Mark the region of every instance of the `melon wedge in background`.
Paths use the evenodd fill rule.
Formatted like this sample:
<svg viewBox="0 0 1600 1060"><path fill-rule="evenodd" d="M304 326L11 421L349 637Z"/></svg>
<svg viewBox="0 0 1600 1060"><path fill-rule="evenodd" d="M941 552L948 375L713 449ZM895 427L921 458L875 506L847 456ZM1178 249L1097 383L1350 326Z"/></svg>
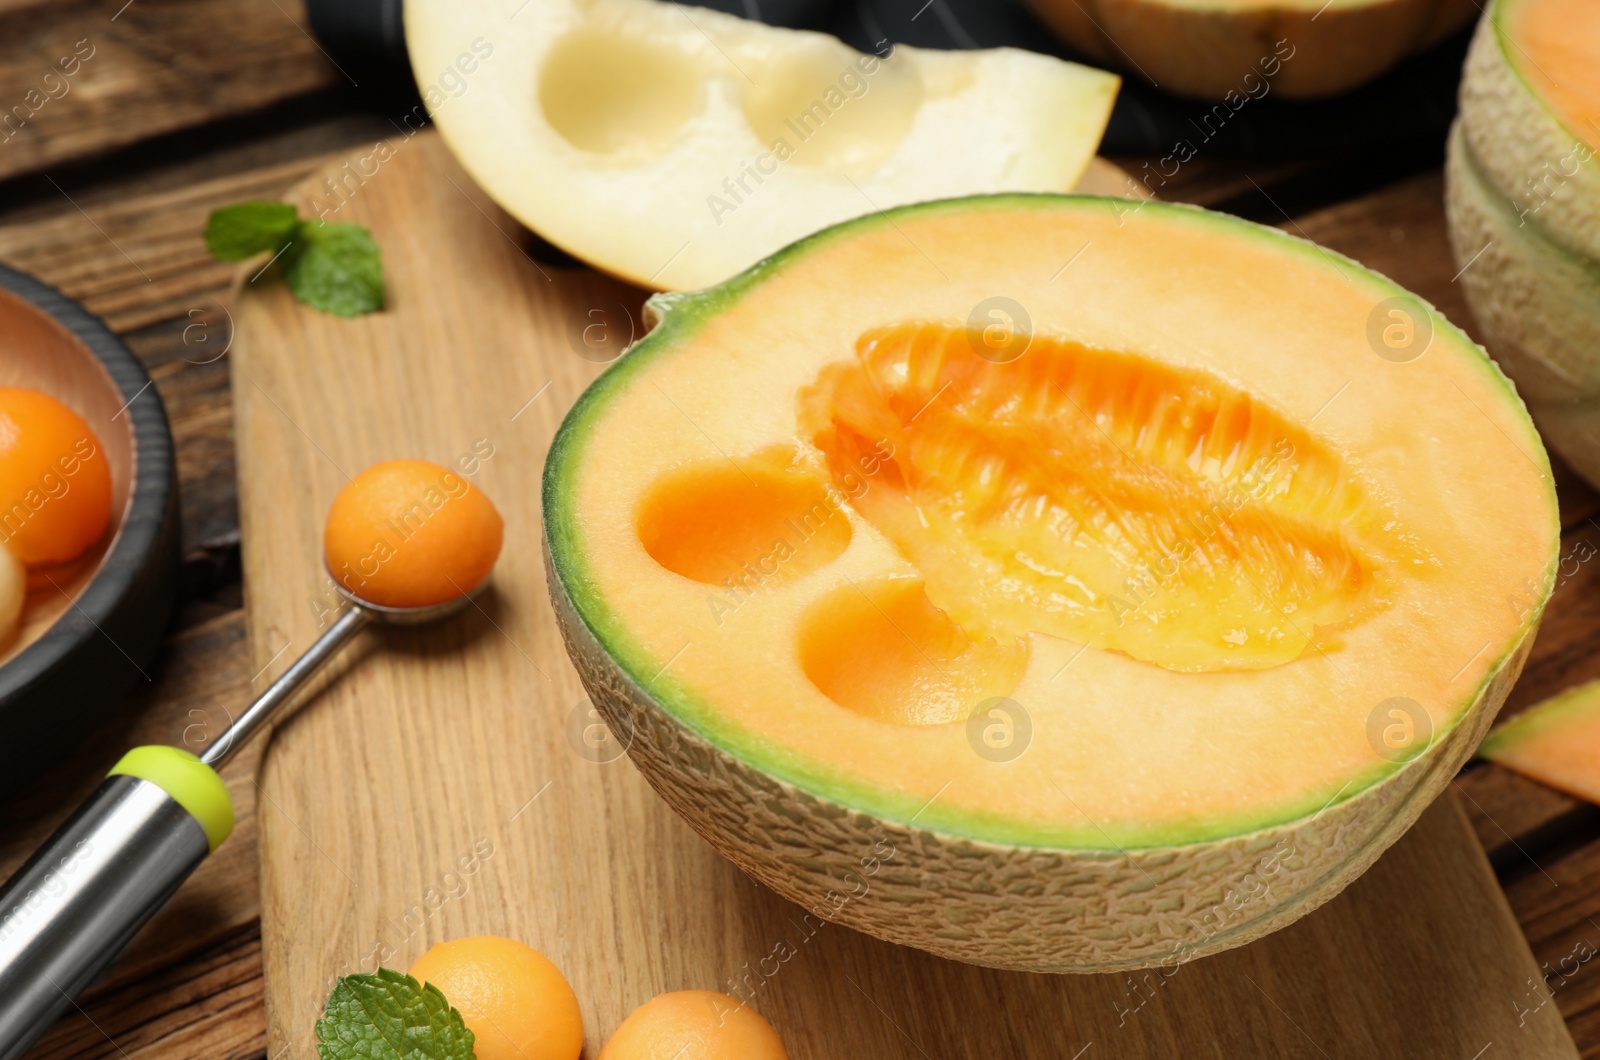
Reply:
<svg viewBox="0 0 1600 1060"><path fill-rule="evenodd" d="M824 34L774 28L710 10L650 0L407 0L404 25L414 71L438 128L463 166L503 208L548 241L596 267L651 289L682 290L718 283L784 246L832 223L915 201L993 191L1072 191L1096 151L1118 88L1114 75L1020 50L937 52L897 46L887 58L857 52Z"/></svg>
<svg viewBox="0 0 1600 1060"><path fill-rule="evenodd" d="M1600 804L1600 681L1592 681L1567 690L1528 709L1495 727L1480 746L1478 755L1576 797Z"/></svg>
<svg viewBox="0 0 1600 1060"><path fill-rule="evenodd" d="M1165 90L1239 108L1244 99L1270 94L1292 99L1325 97L1353 89L1379 76L1410 54L1426 49L1468 23L1479 11L1476 0L1027 0L1039 18L1081 54L1150 81Z"/></svg>
<svg viewBox="0 0 1600 1060"><path fill-rule="evenodd" d="M1600 5L1588 0L1495 0L1480 23L1464 70L1459 117L1451 136L1446 169L1446 203L1451 243L1464 289L1489 351L1515 380L1547 442L1590 482L1600 486L1600 157Z"/></svg>
<svg viewBox="0 0 1600 1060"><path fill-rule="evenodd" d="M1464 334L1380 275L1283 232L1189 207L1074 196L992 196L911 206L826 229L712 290L652 298L659 324L578 400L553 443L543 482L548 580L568 649L591 696L652 786L720 851L803 908L880 937L971 963L1085 973L1182 961L1246 942L1292 921L1338 893L1400 835L1477 747L1524 659L1556 569L1559 529L1549 462L1509 381ZM1408 321L1409 351L1394 348L1396 313Z"/></svg>

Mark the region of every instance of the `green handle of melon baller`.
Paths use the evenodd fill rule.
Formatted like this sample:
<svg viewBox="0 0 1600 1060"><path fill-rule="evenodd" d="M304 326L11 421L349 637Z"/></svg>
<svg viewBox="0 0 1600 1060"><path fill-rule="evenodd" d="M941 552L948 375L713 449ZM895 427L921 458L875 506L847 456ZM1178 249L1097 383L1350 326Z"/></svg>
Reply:
<svg viewBox="0 0 1600 1060"><path fill-rule="evenodd" d="M266 719L355 634L376 618L395 620L381 610L357 605L346 610L332 627L198 757L176 747L144 746L128 752L89 798L0 890L0 1060L16 1060L116 959L134 935L168 901L186 879L229 835L235 822L232 801L215 769L232 756Z"/></svg>

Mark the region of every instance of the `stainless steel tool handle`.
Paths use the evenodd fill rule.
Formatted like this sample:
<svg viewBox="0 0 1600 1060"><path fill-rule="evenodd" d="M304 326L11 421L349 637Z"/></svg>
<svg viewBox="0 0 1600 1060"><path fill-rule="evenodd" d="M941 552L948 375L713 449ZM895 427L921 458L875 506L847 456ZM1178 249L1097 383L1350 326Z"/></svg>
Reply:
<svg viewBox="0 0 1600 1060"><path fill-rule="evenodd" d="M119 955L140 927L158 911L207 855L212 846L202 823L156 783L125 774L107 777L90 797L0 890L0 1060L18 1059Z"/></svg>
<svg viewBox="0 0 1600 1060"><path fill-rule="evenodd" d="M233 806L217 770L328 660L373 618L363 607L351 607L199 757L178 748L151 746L130 750L90 797L0 890L0 1060L16 1060L63 1013L75 1005L77 996L112 963L134 936L233 828Z"/></svg>

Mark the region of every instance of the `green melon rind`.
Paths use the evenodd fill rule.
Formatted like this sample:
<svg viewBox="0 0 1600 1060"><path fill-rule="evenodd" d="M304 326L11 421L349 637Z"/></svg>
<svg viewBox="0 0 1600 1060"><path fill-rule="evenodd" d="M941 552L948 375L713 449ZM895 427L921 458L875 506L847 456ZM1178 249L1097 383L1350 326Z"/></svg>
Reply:
<svg viewBox="0 0 1600 1060"><path fill-rule="evenodd" d="M608 400L640 370L756 286L825 243L928 211L1018 208L1099 208L1128 211L1127 201L1087 195L986 195L913 205L848 221L800 240L715 288L650 299L660 324L602 374L572 407L552 443L543 478L547 558L575 613L632 682L696 735L735 759L827 801L884 821L919 821L923 829L947 836L1039 849L1106 850L1167 849L1251 834L1298 820L1355 797L1401 769L1381 759L1340 788L1314 792L1290 804L1246 817L1158 826L1056 826L952 809L874 787L825 763L811 761L736 725L670 674L660 674L662 663L634 639L622 617L606 606L582 555L582 537L573 508L563 503L581 463L582 447ZM1280 231L1179 203L1147 203L1140 210L1229 229L1230 234L1276 241L1281 249L1339 267L1373 286L1374 302L1409 292L1352 259ZM1480 685L1434 737L1437 749L1481 702L1530 634L1554 583L1555 557L1552 553L1535 609ZM1435 321L1435 342L1451 338L1514 407L1523 408L1514 386L1473 341L1431 307ZM1551 483L1549 461L1527 416L1520 446ZM1474 740L1459 752L1458 767L1478 744ZM1554 521L1554 484L1548 498Z"/></svg>
<svg viewBox="0 0 1600 1060"><path fill-rule="evenodd" d="M1600 262L1590 261L1546 238L1539 229L1521 222L1510 202L1494 190L1457 123L1450 136L1446 165L1446 214L1454 256L1464 267L1458 277L1493 355L1513 376L1544 439L1590 482L1600 482Z"/></svg>
<svg viewBox="0 0 1600 1060"><path fill-rule="evenodd" d="M1600 259L1600 162L1589 145L1600 145L1600 129L1571 130L1518 70L1522 55L1507 35L1506 19L1523 0L1493 0L1480 21L1469 48L1460 91L1459 119L1469 146L1493 188L1529 209L1528 220L1555 243L1591 259ZM1549 181L1549 196L1529 196L1526 181ZM1549 175L1554 168L1561 184Z"/></svg>
<svg viewBox="0 0 1600 1060"><path fill-rule="evenodd" d="M1168 848L1052 850L944 835L930 826L886 820L800 789L718 747L671 713L603 647L564 585L545 537L546 576L558 626L585 688L652 788L720 853L809 913L895 943L917 947L946 958L1002 968L1043 972L1104 972L1177 964L1250 942L1313 911L1365 871L1446 787L1483 736L1526 659L1535 631L1530 627L1453 729L1437 735L1426 751L1390 777L1295 822L1210 842Z"/></svg>
<svg viewBox="0 0 1600 1060"><path fill-rule="evenodd" d="M1573 719L1600 713L1600 680L1594 680L1568 689L1528 709L1492 729L1477 751L1478 757L1491 760L1533 738L1543 735Z"/></svg>

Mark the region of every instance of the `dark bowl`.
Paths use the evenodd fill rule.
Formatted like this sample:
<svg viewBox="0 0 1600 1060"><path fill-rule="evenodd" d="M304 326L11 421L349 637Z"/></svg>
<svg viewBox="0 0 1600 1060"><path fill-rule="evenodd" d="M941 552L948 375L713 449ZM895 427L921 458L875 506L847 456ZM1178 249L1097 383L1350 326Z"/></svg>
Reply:
<svg viewBox="0 0 1600 1060"><path fill-rule="evenodd" d="M144 685L174 604L179 548L178 496L172 437L163 405L148 375L122 342L98 319L59 292L19 272L0 266L0 386L27 386L57 397L85 418L104 447L112 470L113 523L99 544L68 567L49 572L49 579L32 576L21 632L0 648L0 798L42 773L93 728L136 683Z"/></svg>

